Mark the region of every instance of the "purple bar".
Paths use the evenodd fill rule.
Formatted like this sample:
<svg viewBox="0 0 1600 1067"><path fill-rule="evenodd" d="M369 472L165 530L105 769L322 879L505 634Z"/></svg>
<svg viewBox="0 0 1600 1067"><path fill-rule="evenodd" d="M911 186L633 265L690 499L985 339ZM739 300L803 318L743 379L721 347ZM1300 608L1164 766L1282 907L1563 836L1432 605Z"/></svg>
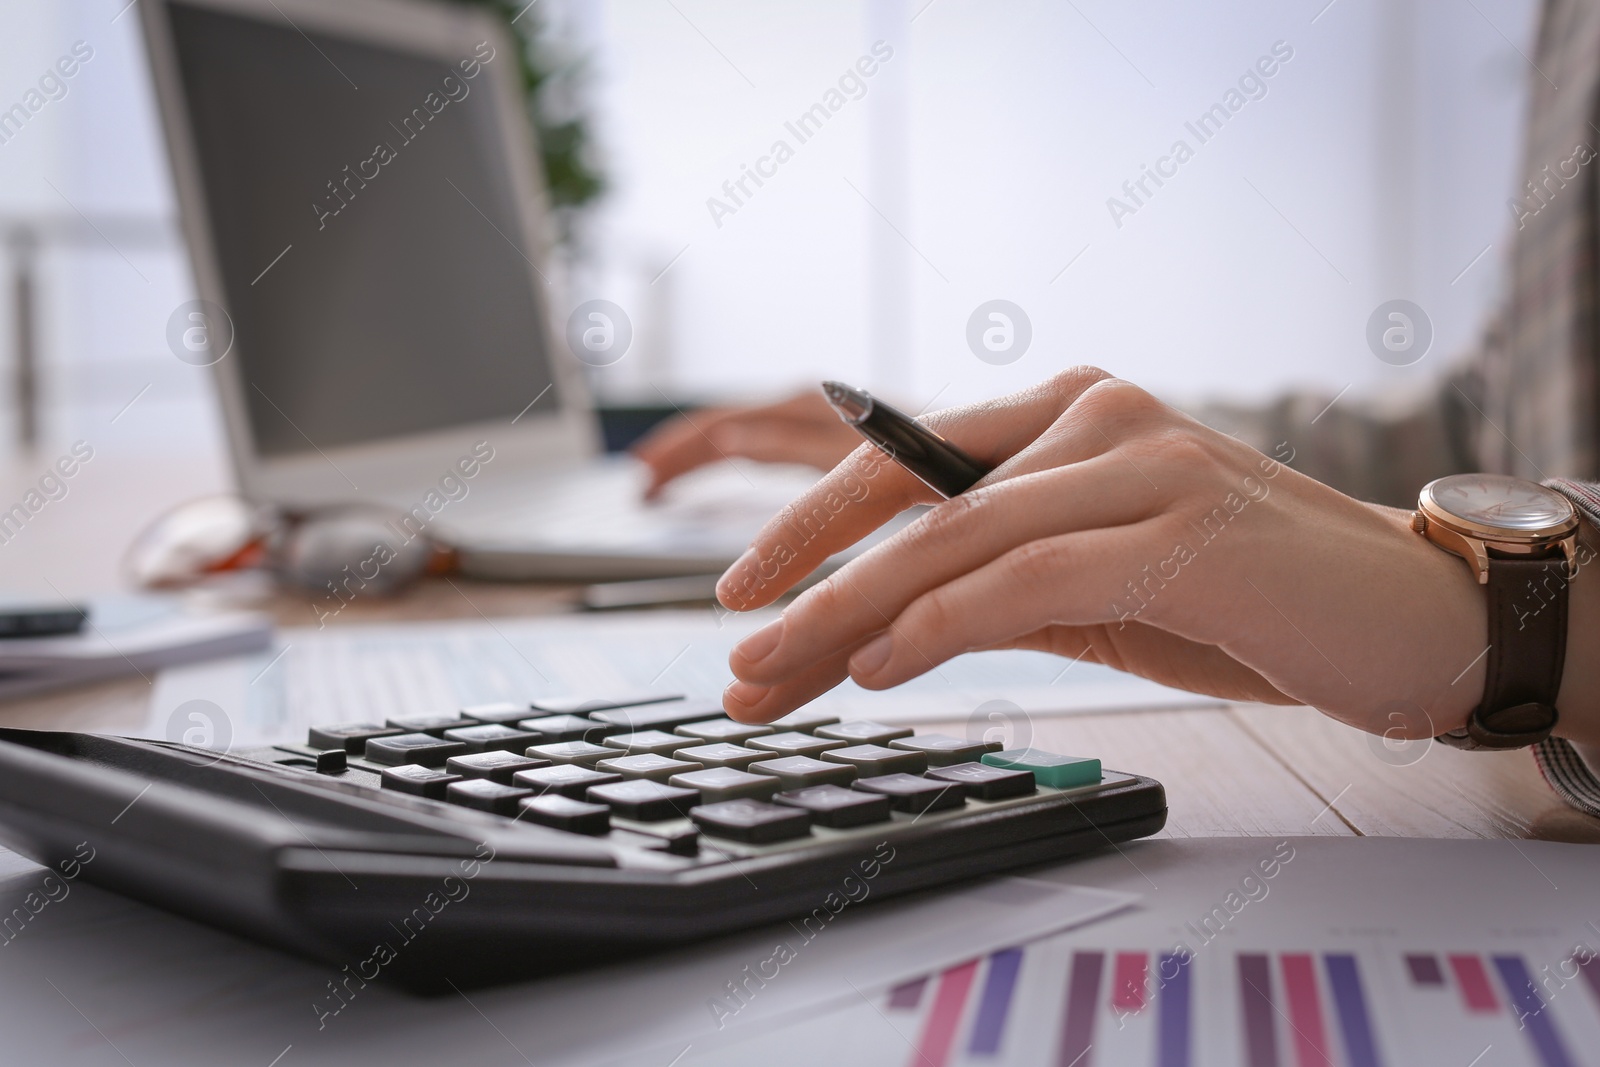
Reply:
<svg viewBox="0 0 1600 1067"><path fill-rule="evenodd" d="M1442 987L1444 983L1444 976L1437 957L1430 954L1415 954L1404 956L1413 984L1419 986L1431 986Z"/></svg>
<svg viewBox="0 0 1600 1067"><path fill-rule="evenodd" d="M998 1053L1022 957L1022 951L1016 947L993 952L969 1042L969 1053L975 1055L994 1055Z"/></svg>
<svg viewBox="0 0 1600 1067"><path fill-rule="evenodd" d="M1069 982L1062 1038L1057 1060L1059 1067L1089 1067L1088 1053L1093 1043L1093 1034L1100 981L1104 963L1104 952L1074 952Z"/></svg>
<svg viewBox="0 0 1600 1067"><path fill-rule="evenodd" d="M1243 1016L1247 1067L1278 1067L1279 1061L1274 1022L1269 959L1265 954L1240 954L1237 959L1238 965L1240 1000Z"/></svg>
<svg viewBox="0 0 1600 1067"><path fill-rule="evenodd" d="M1169 954L1161 956L1157 975L1158 1001L1157 1067L1191 1067L1190 980L1190 959L1188 955Z"/></svg>
<svg viewBox="0 0 1600 1067"><path fill-rule="evenodd" d="M888 1007L892 1010L915 1010L919 1004L928 980L927 975L923 977L903 983L891 989Z"/></svg>
<svg viewBox="0 0 1600 1067"><path fill-rule="evenodd" d="M1347 1053L1349 1067L1381 1067L1382 1062L1378 1054L1355 957L1348 954L1325 954L1324 961Z"/></svg>
<svg viewBox="0 0 1600 1067"><path fill-rule="evenodd" d="M1527 1033L1543 1067L1576 1067L1576 1063L1570 1055L1522 959L1515 956L1493 956L1492 961L1506 990L1508 999L1518 1016L1519 1026Z"/></svg>

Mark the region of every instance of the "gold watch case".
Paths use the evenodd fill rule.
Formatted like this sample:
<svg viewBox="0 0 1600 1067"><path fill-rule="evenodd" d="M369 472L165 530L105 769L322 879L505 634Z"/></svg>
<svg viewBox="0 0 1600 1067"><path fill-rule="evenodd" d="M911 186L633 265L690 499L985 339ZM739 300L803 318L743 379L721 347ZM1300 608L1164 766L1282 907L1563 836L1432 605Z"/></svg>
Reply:
<svg viewBox="0 0 1600 1067"><path fill-rule="evenodd" d="M1507 558L1543 558L1564 554L1569 578L1576 576L1576 536L1580 521L1576 507L1565 496L1536 482L1502 475L1465 474L1436 479L1422 488L1411 522L1412 529L1441 548L1461 557L1472 567L1479 584L1487 584L1490 555Z"/></svg>

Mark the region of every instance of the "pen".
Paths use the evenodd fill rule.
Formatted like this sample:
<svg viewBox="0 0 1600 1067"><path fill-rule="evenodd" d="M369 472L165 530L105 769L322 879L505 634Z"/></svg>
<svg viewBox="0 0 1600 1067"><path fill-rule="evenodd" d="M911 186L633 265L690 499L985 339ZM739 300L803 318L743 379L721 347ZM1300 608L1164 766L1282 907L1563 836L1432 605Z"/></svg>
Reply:
<svg viewBox="0 0 1600 1067"><path fill-rule="evenodd" d="M910 417L866 392L835 381L824 381L822 388L830 404L844 421L893 460L946 499L958 495L990 472L989 468Z"/></svg>

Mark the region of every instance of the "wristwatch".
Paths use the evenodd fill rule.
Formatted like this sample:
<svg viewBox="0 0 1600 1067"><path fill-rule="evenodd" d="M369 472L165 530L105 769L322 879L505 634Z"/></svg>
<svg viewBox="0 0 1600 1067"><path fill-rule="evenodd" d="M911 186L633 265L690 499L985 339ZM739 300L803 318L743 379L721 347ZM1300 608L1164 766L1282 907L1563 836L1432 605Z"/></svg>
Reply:
<svg viewBox="0 0 1600 1067"><path fill-rule="evenodd" d="M1502 475L1470 474L1440 478L1422 488L1411 528L1437 546L1462 558L1486 588L1489 604L1485 694L1464 728L1437 737L1440 742L1463 748L1510 749L1533 745L1547 738L1559 719L1555 703L1561 681L1565 657L1569 583L1576 577L1576 544L1580 518L1574 505L1562 494L1531 481Z"/></svg>

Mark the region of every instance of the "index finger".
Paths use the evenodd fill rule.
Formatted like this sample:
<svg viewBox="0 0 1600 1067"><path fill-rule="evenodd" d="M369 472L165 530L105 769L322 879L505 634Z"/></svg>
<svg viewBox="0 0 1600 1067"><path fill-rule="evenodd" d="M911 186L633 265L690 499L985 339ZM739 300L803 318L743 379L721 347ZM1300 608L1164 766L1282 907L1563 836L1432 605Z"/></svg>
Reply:
<svg viewBox="0 0 1600 1067"><path fill-rule="evenodd" d="M871 444L864 444L767 523L747 551L724 573L717 586L718 601L732 610L744 611L770 604L832 555L858 541L910 506L937 501L934 492ZM1016 454L1041 435L1085 390L1111 376L1094 367L1077 367L1061 373L1041 385L993 400L934 413L921 421L981 461L995 466Z"/></svg>

